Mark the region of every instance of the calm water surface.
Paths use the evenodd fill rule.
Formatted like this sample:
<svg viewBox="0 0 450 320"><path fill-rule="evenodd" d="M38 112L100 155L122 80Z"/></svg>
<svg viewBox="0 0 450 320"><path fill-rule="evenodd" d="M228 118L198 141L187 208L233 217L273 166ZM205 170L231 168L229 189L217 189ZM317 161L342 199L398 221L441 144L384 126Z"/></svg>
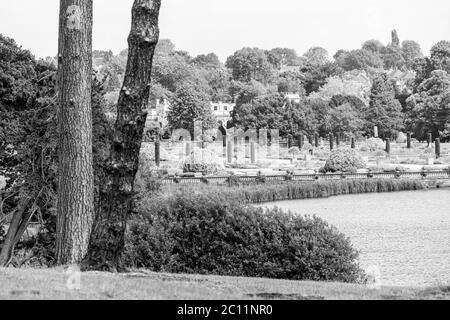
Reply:
<svg viewBox="0 0 450 320"><path fill-rule="evenodd" d="M378 267L381 272L381 281L383 285L406 286L424 286L444 284L450 284L450 189L389 193L378 193L340 196L323 199L299 200L270 203L264 206L275 206L301 214L317 215L335 226L342 232L351 238L352 243L360 252L360 261L363 268Z"/></svg>

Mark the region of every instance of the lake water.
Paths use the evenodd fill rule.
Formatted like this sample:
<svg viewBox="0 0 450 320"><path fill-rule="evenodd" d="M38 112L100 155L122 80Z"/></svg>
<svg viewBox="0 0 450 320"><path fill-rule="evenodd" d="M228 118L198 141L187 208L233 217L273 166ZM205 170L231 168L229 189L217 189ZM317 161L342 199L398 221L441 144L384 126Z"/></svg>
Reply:
<svg viewBox="0 0 450 320"><path fill-rule="evenodd" d="M376 267L381 271L381 285L406 286L432 286L441 284L450 285L450 189L435 189L437 190L388 193L378 193L338 196L325 199L316 199L285 201L267 204L265 206L276 206L296 213L316 215L324 219L336 227L350 238L353 244L360 252L360 263L363 268Z"/></svg>

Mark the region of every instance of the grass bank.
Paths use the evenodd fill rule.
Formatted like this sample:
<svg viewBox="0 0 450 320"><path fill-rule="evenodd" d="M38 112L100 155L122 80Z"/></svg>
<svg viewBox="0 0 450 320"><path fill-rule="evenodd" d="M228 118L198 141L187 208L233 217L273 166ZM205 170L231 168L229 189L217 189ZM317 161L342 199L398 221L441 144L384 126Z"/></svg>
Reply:
<svg viewBox="0 0 450 320"><path fill-rule="evenodd" d="M238 300L253 299L281 299L285 300L328 299L450 299L450 287L433 288L387 287L382 287L378 290L370 289L363 285L323 282L276 280L270 279L190 275L179 275L145 272L140 272L125 274L116 274L97 272L82 273L81 278L81 285L80 290L69 290L66 284L68 276L62 268L56 269L0 269L0 300L7 299L99 299L103 300L112 299L116 300L125 299L145 299L149 300L162 299L184 300L197 299L201 300L216 299L234 299Z"/></svg>
<svg viewBox="0 0 450 320"><path fill-rule="evenodd" d="M370 179L348 180L343 179L341 180L335 180L307 182L298 182L292 181L276 183L263 183L244 185L219 186L215 185L184 185L176 186L172 185L163 187L163 193L170 194L175 189L192 188L202 193L219 193L227 198L244 203L259 203L288 200L310 199L315 198L325 198L333 196L364 193L383 192L392 192L418 190L422 190L427 188L426 184L420 180L404 179Z"/></svg>

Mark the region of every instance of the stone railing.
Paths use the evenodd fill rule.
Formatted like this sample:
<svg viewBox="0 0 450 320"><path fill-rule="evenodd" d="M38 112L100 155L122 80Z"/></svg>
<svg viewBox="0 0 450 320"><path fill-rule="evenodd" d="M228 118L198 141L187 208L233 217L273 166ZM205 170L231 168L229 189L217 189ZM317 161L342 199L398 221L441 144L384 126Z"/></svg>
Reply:
<svg viewBox="0 0 450 320"><path fill-rule="evenodd" d="M341 174L343 173L321 174L304 174L292 175L288 174L282 175L264 175L265 181L268 183L272 182L291 181L298 181L302 182L322 180L358 179L412 179L435 180L450 180L450 171L420 171L418 172L389 172L357 173ZM199 183L226 184L229 180L229 176L207 176L203 177L180 177L162 178L161 181L164 184L192 184ZM239 182L246 183L253 183L258 181L262 176L240 176L236 175L232 179L238 179Z"/></svg>

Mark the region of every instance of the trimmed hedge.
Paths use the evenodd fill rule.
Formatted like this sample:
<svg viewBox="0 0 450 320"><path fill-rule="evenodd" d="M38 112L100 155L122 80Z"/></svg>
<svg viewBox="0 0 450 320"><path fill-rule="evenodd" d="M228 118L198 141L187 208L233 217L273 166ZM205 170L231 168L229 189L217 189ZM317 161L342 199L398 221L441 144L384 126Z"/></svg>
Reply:
<svg viewBox="0 0 450 320"><path fill-rule="evenodd" d="M348 180L342 179L340 180L332 180L308 182L301 182L289 181L271 184L231 185L229 187L225 186L201 185L189 185L189 189L195 188L199 193L210 194L216 193L222 195L228 199L242 203L259 203L288 200L319 198L326 198L332 196L363 193L378 192L391 192L426 189L426 185L421 180L399 179L356 179ZM183 190L187 186L180 186L176 187L170 186L166 193L170 193L174 190Z"/></svg>
<svg viewBox="0 0 450 320"><path fill-rule="evenodd" d="M317 280L351 282L363 281L363 273L357 262L358 253L352 247L348 238L326 222L316 217L305 217L284 212L279 209L263 209L240 203L242 199L235 193L205 192L201 188L177 189L170 195L166 194L155 198L147 198L142 201L139 209L140 213L132 218L127 238L127 247L125 260L129 266L148 269L159 272L209 274L303 280Z"/></svg>

